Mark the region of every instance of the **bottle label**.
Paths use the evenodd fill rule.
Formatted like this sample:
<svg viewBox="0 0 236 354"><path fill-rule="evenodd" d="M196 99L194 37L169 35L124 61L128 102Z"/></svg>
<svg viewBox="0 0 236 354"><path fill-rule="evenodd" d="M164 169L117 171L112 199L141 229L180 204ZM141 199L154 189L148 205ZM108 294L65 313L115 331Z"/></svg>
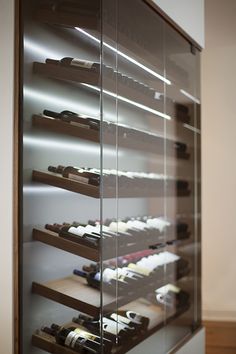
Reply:
<svg viewBox="0 0 236 354"><path fill-rule="evenodd" d="M68 229L70 230L67 230L72 233L81 237L85 234L86 231L85 231L84 227L80 226L76 227L72 227Z"/></svg>
<svg viewBox="0 0 236 354"><path fill-rule="evenodd" d="M130 318L124 317L115 313L113 313L110 317L114 320L118 322L120 322L128 325L133 321L129 319Z"/></svg>
<svg viewBox="0 0 236 354"><path fill-rule="evenodd" d="M136 313L131 311L127 311L126 314L127 318L136 323L139 324L141 323L142 316Z"/></svg>
<svg viewBox="0 0 236 354"><path fill-rule="evenodd" d="M87 177L83 177L72 173L69 173L68 176L68 178L78 181L80 181L80 182L88 184L89 179Z"/></svg>
<svg viewBox="0 0 236 354"><path fill-rule="evenodd" d="M76 332L72 331L67 335L65 342L65 346L68 347L73 348L75 347L75 343L76 343L78 339L80 343L81 342L80 337L80 335L75 333Z"/></svg>
<svg viewBox="0 0 236 354"><path fill-rule="evenodd" d="M151 271L145 268L137 266L136 264L130 263L128 266L128 268L132 269L137 272L144 275L148 276L151 272Z"/></svg>
<svg viewBox="0 0 236 354"><path fill-rule="evenodd" d="M87 339L92 340L94 340L98 337L90 333L85 331L79 328L76 328L67 335L65 342L65 346L72 348L74 348L76 343L78 343L79 342L82 346L86 341Z"/></svg>
<svg viewBox="0 0 236 354"><path fill-rule="evenodd" d="M85 61L77 59L73 59L71 62L71 65L80 67L85 68L91 69L91 67L92 67L94 63L90 61Z"/></svg>
<svg viewBox="0 0 236 354"><path fill-rule="evenodd" d="M105 317L103 319L103 329L104 331L115 335L119 334L120 331L125 329L128 328L125 324L119 323L109 319Z"/></svg>
<svg viewBox="0 0 236 354"><path fill-rule="evenodd" d="M78 334L80 334L80 336L86 339L94 340L99 337L89 332L83 330L79 328L77 328L73 331L76 332Z"/></svg>
<svg viewBox="0 0 236 354"><path fill-rule="evenodd" d="M84 129L90 129L90 126L86 124L78 123L80 122L70 121L70 124L74 126L77 126Z"/></svg>

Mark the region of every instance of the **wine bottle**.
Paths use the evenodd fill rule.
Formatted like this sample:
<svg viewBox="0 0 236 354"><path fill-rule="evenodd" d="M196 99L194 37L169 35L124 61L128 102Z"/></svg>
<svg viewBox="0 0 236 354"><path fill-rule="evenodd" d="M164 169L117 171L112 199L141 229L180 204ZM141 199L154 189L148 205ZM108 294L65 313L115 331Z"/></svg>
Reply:
<svg viewBox="0 0 236 354"><path fill-rule="evenodd" d="M81 240L86 241L89 245L93 244L94 246L98 246L99 244L100 238L99 236L95 234L78 231L76 227L65 225L53 225L47 224L46 223L45 228L49 230L57 233L61 237L72 241L81 243Z"/></svg>
<svg viewBox="0 0 236 354"><path fill-rule="evenodd" d="M172 308L180 309L188 305L189 301L189 294L178 287L172 284L168 284L156 290L155 291L156 296L156 300L160 305Z"/></svg>
<svg viewBox="0 0 236 354"><path fill-rule="evenodd" d="M182 143L177 141L175 142L174 143L174 148L179 152L185 153L187 149L187 145L184 143Z"/></svg>
<svg viewBox="0 0 236 354"><path fill-rule="evenodd" d="M54 62L56 63L56 62L60 65L70 67L86 69L95 71L99 73L100 69L100 63L95 62L81 59L79 58L65 57L60 60ZM54 59L46 59L46 63L52 63L52 60Z"/></svg>
<svg viewBox="0 0 236 354"><path fill-rule="evenodd" d="M130 327L133 327L137 333L143 330L147 330L149 322L149 318L141 315L133 311L123 310L118 310L118 311L109 315L109 317L118 322L126 324Z"/></svg>
<svg viewBox="0 0 236 354"><path fill-rule="evenodd" d="M48 110L44 110L43 113L46 116L61 120L62 121L67 122L73 125L76 125L83 128L88 129L92 129L98 131L100 128L100 121L86 116L84 115L79 115L73 112L66 110L63 111L59 113L52 111Z"/></svg>
<svg viewBox="0 0 236 354"><path fill-rule="evenodd" d="M99 186L100 184L100 174L84 170L84 169L79 168L71 166L67 166L67 167L59 165L58 167L50 166L48 167L48 171L61 174L63 177L75 180L83 183L90 184L95 186Z"/></svg>
<svg viewBox="0 0 236 354"><path fill-rule="evenodd" d="M114 343L122 344L135 334L135 330L131 327L126 324L115 321L106 317L102 317L102 326L104 334L104 337L110 340ZM77 323L83 326L93 333L100 333L101 323L100 321L91 319L87 316L85 316L81 314L76 318L73 318L73 322Z"/></svg>
<svg viewBox="0 0 236 354"><path fill-rule="evenodd" d="M124 291L128 286L132 284L133 286L133 281L131 280L118 275L117 271L114 269L109 268L105 268L102 273L99 271L86 272L75 269L73 270L73 274L86 278L87 281L89 285L97 289L100 289L101 279L103 283L103 289L107 291L112 293L116 292L117 287L118 287L120 291Z"/></svg>
<svg viewBox="0 0 236 354"><path fill-rule="evenodd" d="M50 327L54 330L56 330L55 338L57 343L61 345L72 349L76 352L80 353L86 351L87 353L91 353L98 354L101 350L102 341L100 337L88 332L83 329L76 327L71 327L67 328L63 327L54 324ZM106 349L106 353L111 353L112 342L109 346L109 351L106 347L106 345L104 342L103 345L104 349Z"/></svg>

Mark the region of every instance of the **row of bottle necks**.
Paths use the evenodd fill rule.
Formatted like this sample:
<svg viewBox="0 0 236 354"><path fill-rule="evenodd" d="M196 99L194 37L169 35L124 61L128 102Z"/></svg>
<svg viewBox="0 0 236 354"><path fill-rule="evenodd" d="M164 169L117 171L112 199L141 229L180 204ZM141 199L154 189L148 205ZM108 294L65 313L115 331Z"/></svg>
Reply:
<svg viewBox="0 0 236 354"><path fill-rule="evenodd" d="M155 248L158 245L167 241L179 240L189 238L190 234L189 230L189 226L186 222L178 221L174 224L162 217L146 216L141 217L127 218L122 220L108 219L102 224L98 221L89 220L87 225L79 222L56 224L46 224L45 228L56 233L61 237L71 241L85 244L92 247L98 247L103 237L103 245L104 249L109 248L117 243L117 247L121 248L138 244L141 248L142 243L147 246Z"/></svg>
<svg viewBox="0 0 236 354"><path fill-rule="evenodd" d="M78 127L88 130L99 132L101 127L102 127L104 134L104 142L106 142L106 134L113 136L117 133L120 138L127 140L136 140L140 143L148 144L151 146L152 144L157 145L158 141L163 136L145 131L142 131L133 127L123 124L116 124L112 122L104 121L100 122L100 120L95 118L80 114L67 110L59 112L52 111L44 109L43 116L52 119L59 121L65 122ZM185 153L187 152L187 144L182 142L165 139L167 148L172 148L178 152ZM185 109L179 107L178 111ZM176 116L179 117L179 114Z"/></svg>
<svg viewBox="0 0 236 354"><path fill-rule="evenodd" d="M190 271L190 266L189 261L184 259L173 253L166 251L161 252L157 254L149 250L111 260L102 264L98 263L92 263L89 265L85 265L80 269L74 268L73 275L87 279L87 284L93 288L104 291L110 294L117 295L124 297L128 295L132 297L144 296L158 287L158 283L162 285L166 280L175 281L188 275Z"/></svg>
<svg viewBox="0 0 236 354"><path fill-rule="evenodd" d="M104 188L114 189L118 183L120 189L125 190L132 189L134 193L137 191L143 190L143 193L163 189L163 191L165 187L165 183L167 183L167 187L175 188L178 191L189 191L189 182L185 180L181 179L176 179L173 177L162 174L139 172L122 171L110 169L103 169L102 174L103 180L103 184ZM101 173L100 169L94 168L82 167L66 166L58 165L57 167L53 166L48 166L48 171L52 173L59 174L63 177L80 182L86 184L99 187L101 183Z"/></svg>
<svg viewBox="0 0 236 354"><path fill-rule="evenodd" d="M71 57L64 57L59 60L52 59L48 58L45 60L46 64L51 64L55 65L59 67L65 67L82 70L89 73L90 72L96 73L99 79L101 72L101 67L105 83L106 78L111 80L118 81L124 85L146 96L152 99L156 104L164 102L164 94L156 89L132 77L118 71L114 68L105 64L101 65L100 63ZM187 106L183 104L173 103L175 102L166 96L165 103L175 104L175 114L177 119L182 122L186 123L190 122L189 110Z"/></svg>
<svg viewBox="0 0 236 354"><path fill-rule="evenodd" d="M115 346L119 346L126 345L134 340L139 336L146 333L148 331L150 320L145 314L141 314L130 310L119 310L101 317L103 319L94 318L80 314L72 319L72 323L67 326L60 326L56 324L52 324L50 327L44 326L41 328L41 332L45 333L55 339L56 343L74 350L75 352L90 353L101 353L101 345L103 348L103 352L109 354ZM176 313L182 309L186 309L189 303L189 294L176 286L168 284L158 289L149 297L149 301L165 310L167 315ZM103 334L101 335L101 329Z"/></svg>

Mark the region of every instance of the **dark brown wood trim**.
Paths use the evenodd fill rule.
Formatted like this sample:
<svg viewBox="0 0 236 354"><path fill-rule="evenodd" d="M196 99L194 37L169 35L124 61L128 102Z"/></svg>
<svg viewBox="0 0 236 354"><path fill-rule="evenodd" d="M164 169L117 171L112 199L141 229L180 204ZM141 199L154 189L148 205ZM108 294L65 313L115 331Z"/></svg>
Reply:
<svg viewBox="0 0 236 354"><path fill-rule="evenodd" d="M183 37L192 45L201 51L202 49L202 47L186 32L162 10L158 5L153 2L153 0L142 0L145 2L151 7L172 27Z"/></svg>
<svg viewBox="0 0 236 354"><path fill-rule="evenodd" d="M20 155L19 140L20 121L19 117L20 89L20 22L20 0L15 0L15 7L14 12L15 26L14 31L15 37L14 42L14 130L13 135L14 139L13 166L13 233L13 289L14 292L13 297L13 303L14 337L13 346L14 354L20 354L20 269L20 248L19 225L19 193L20 191L19 186L20 178L19 159Z"/></svg>

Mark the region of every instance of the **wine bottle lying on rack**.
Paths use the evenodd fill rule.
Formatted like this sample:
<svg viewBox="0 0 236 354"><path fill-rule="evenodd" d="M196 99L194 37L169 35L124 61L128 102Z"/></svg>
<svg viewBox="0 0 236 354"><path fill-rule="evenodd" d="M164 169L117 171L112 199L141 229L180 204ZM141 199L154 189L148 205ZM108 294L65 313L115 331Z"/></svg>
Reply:
<svg viewBox="0 0 236 354"><path fill-rule="evenodd" d="M122 140L132 142L133 141L137 141L142 144L144 144L148 150L152 150L157 143L161 141L163 146L163 136L153 133L146 131L142 131L129 126L124 124L120 124L118 125L112 122L104 121L101 123L104 133L114 136L117 132L122 146ZM80 114L67 110L60 112L56 112L49 110L43 110L43 115L52 118L77 126L84 129L89 129L97 131L101 130L100 129L100 120L95 118ZM165 139L166 143L168 149L172 149L178 153L187 154L187 145L182 142ZM107 139L108 135L105 135L104 139Z"/></svg>
<svg viewBox="0 0 236 354"><path fill-rule="evenodd" d="M180 309L188 305L189 303L189 298L190 298L189 294L181 289L175 285L171 284L167 284L167 285L155 290L155 298L158 304L162 306L167 307L171 309L175 308L176 309Z"/></svg>
<svg viewBox="0 0 236 354"><path fill-rule="evenodd" d="M102 340L100 336L96 335L93 333L89 332L82 328L76 326L72 327L73 326L66 328L52 323L51 327L41 327L41 331L55 337L56 343L74 350L76 352L81 353L85 352L88 353L92 353L96 354L101 352L101 346L103 346L103 351L107 354L111 353L112 347L113 345L111 341L105 338Z"/></svg>
<svg viewBox="0 0 236 354"><path fill-rule="evenodd" d="M91 129L97 131L100 129L100 121L91 117L90 117L83 115L79 115L71 111L65 110L59 113L54 111L47 110L43 110L43 115L68 123L72 124L85 129Z"/></svg>
<svg viewBox="0 0 236 354"><path fill-rule="evenodd" d="M68 67L81 68L91 70L98 73L100 72L100 63L95 62L81 59L77 58L67 57L65 57L60 60L49 59L49 58L44 61L48 64L54 64L63 66Z"/></svg>
<svg viewBox="0 0 236 354"><path fill-rule="evenodd" d="M77 242L81 244L82 243L90 247L94 247L97 248L99 244L100 238L100 236L99 236L94 233L92 233L86 232L85 228L82 230L81 228L79 229L71 225L64 225L56 224L50 225L52 224L46 224L45 227L48 230L58 233L59 236L66 239L77 243Z"/></svg>
<svg viewBox="0 0 236 354"><path fill-rule="evenodd" d="M83 271L74 268L73 274L86 278L88 284L95 288L100 289L101 281L103 282L103 289L108 292L115 293L117 286L121 295L131 292L131 293L139 291L143 292L143 287L150 288L155 287L156 282L163 274L162 270L165 265L166 268L169 264L173 264L180 260L180 257L169 252L164 252L157 254L152 254L146 257L143 257L135 263L128 259L126 265L122 267L113 267L104 265L105 269L101 270L99 265L90 267L83 267ZM167 275L168 273L168 267L167 269Z"/></svg>
<svg viewBox="0 0 236 354"><path fill-rule="evenodd" d="M137 328L133 324L131 325L131 321L125 321L125 318L123 319L124 323L113 318L102 317L102 322L104 337L109 340L116 344L122 344L131 339L135 336L137 332ZM93 333L99 334L101 326L101 322L88 316L83 315L79 314L77 318L75 316L72 321L86 328ZM129 324L125 322L130 322ZM140 329L141 332L141 326Z"/></svg>
<svg viewBox="0 0 236 354"><path fill-rule="evenodd" d="M183 180L179 179L175 180L174 178L170 177L166 177L161 174L138 172L133 172L113 170L103 169L103 176L104 186L110 188L115 187L118 179L120 189L127 189L131 188L135 191L136 190L140 191L140 189L147 191L155 190L157 188L164 187L164 180L167 180L167 183L174 183L175 187L179 190L187 191L189 185L188 181ZM84 183L96 186L100 186L100 173L101 173L100 169L92 168L79 167L67 166L58 165L57 167L51 166L47 167L49 171L54 173L61 174L63 177L75 180Z"/></svg>
<svg viewBox="0 0 236 354"><path fill-rule="evenodd" d="M182 104L175 104L175 109L176 119L180 121L181 122L185 123L189 123L191 118L190 118L189 114L189 110L187 106Z"/></svg>

